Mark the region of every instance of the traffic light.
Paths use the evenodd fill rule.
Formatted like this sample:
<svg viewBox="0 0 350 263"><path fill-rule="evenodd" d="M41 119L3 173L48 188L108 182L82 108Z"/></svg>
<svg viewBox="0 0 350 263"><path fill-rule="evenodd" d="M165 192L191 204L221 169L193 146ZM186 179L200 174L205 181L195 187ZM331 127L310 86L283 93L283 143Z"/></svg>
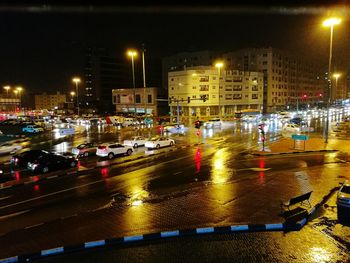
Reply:
<svg viewBox="0 0 350 263"><path fill-rule="evenodd" d="M195 122L195 127L196 129L200 129L200 121L198 120L196 121Z"/></svg>
<svg viewBox="0 0 350 263"><path fill-rule="evenodd" d="M190 103L191 99L192 98L188 97L188 103Z"/></svg>

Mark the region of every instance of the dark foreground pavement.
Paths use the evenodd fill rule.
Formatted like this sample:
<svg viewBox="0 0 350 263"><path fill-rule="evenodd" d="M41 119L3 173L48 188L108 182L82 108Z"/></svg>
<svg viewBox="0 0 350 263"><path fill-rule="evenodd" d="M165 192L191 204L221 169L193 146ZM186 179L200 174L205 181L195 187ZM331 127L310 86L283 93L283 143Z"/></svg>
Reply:
<svg viewBox="0 0 350 263"><path fill-rule="evenodd" d="M73 262L182 262L284 262L350 262L349 251L331 240L327 235L309 226L305 226L301 231L285 233L281 232L267 232L245 233L200 235L177 238L173 238L151 241L144 243L135 243L131 245L122 245L100 249L90 250L84 252L73 254L68 254L61 256L55 256L37 261L52 263L64 262L68 263Z"/></svg>

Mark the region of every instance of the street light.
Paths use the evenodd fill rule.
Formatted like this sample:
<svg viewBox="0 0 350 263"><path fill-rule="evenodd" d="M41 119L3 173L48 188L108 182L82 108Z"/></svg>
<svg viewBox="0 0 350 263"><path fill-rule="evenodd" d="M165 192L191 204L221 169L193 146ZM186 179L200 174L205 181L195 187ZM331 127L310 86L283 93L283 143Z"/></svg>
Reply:
<svg viewBox="0 0 350 263"><path fill-rule="evenodd" d="M21 95L23 88L19 86L20 87L16 87L17 92L18 90L20 102L19 103L19 107L21 110Z"/></svg>
<svg viewBox="0 0 350 263"><path fill-rule="evenodd" d="M76 91L77 101L77 113L79 117L79 96L78 83L82 82L81 81L81 79L77 77L75 77L71 80L75 83L76 87Z"/></svg>
<svg viewBox="0 0 350 263"><path fill-rule="evenodd" d="M334 91L335 95L334 98L335 96L335 100L337 96L336 97L338 90L337 91L338 87L338 80L341 75L340 73L334 73L333 76L334 77L336 81L335 88L335 93Z"/></svg>
<svg viewBox="0 0 350 263"><path fill-rule="evenodd" d="M6 90L7 94L7 96L10 88L10 86L4 86L3 88Z"/></svg>
<svg viewBox="0 0 350 263"><path fill-rule="evenodd" d="M325 132L325 143L328 143L328 139L329 119L329 110L331 99L331 90L332 86L331 75L332 52L333 41L333 37L334 25L336 25L340 24L341 20L341 19L333 17L333 18L326 19L323 23L323 26L328 27L330 27L330 49L329 54L328 73L329 87L327 105L327 112Z"/></svg>
<svg viewBox="0 0 350 263"><path fill-rule="evenodd" d="M137 52L134 50L128 50L127 53L128 56L131 57L132 69L133 86L134 100L134 109L135 111L134 114L136 118L136 96L135 81L134 64L134 57L138 56L137 55Z"/></svg>
<svg viewBox="0 0 350 263"><path fill-rule="evenodd" d="M219 114L219 118L221 118L221 111L220 96L220 79L221 69L223 66L224 65L223 62L219 61L221 62L217 62L215 65L215 66L218 70L218 84L219 82L218 89L218 102Z"/></svg>
<svg viewBox="0 0 350 263"><path fill-rule="evenodd" d="M70 91L71 98L71 102L73 102L75 94L76 94L73 90L71 93Z"/></svg>
<svg viewBox="0 0 350 263"><path fill-rule="evenodd" d="M141 48L142 53L142 57L143 73L143 79L144 95L144 109L145 117L147 112L146 99L146 84L145 67L145 54L146 50L144 46L144 44L142 44L142 50Z"/></svg>

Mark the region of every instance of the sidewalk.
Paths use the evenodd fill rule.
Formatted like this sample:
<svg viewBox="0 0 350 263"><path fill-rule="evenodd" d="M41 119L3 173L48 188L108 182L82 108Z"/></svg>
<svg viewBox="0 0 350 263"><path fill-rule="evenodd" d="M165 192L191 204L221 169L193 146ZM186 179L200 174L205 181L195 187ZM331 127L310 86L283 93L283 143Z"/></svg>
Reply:
<svg viewBox="0 0 350 263"><path fill-rule="evenodd" d="M290 138L283 138L277 141L269 143L265 145L264 152L261 144L257 148L250 152L250 154L257 155L269 155L291 153L316 152L330 152L337 151L346 152L350 152L350 143L346 140L331 138L328 139L328 143L325 143L325 139L321 137L310 137L305 143L305 151L304 148L304 141L295 141Z"/></svg>

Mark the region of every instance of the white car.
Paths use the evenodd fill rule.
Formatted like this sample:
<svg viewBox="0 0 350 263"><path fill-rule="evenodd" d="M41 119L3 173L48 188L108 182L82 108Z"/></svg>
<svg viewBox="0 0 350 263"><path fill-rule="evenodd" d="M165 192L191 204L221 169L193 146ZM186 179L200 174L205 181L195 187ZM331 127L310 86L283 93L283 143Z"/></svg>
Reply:
<svg viewBox="0 0 350 263"><path fill-rule="evenodd" d="M212 119L208 120L208 121L204 123L204 128L210 129L211 128L220 128L222 124L221 120L219 119Z"/></svg>
<svg viewBox="0 0 350 263"><path fill-rule="evenodd" d="M283 126L282 131L283 133L292 134L299 134L300 132L300 126L296 124L293 124L289 123Z"/></svg>
<svg viewBox="0 0 350 263"><path fill-rule="evenodd" d="M42 127L34 125L28 125L21 130L24 132L31 133L35 133L44 132L44 129Z"/></svg>
<svg viewBox="0 0 350 263"><path fill-rule="evenodd" d="M12 143L5 143L1 145L0 146L0 154L14 153L22 149L23 147L21 145L17 145Z"/></svg>
<svg viewBox="0 0 350 263"><path fill-rule="evenodd" d="M78 157L88 157L89 155L93 155L96 153L98 145L97 145L94 143L84 143L82 144L81 144L76 147L72 148L72 153Z"/></svg>
<svg viewBox="0 0 350 263"><path fill-rule="evenodd" d="M133 151L132 147L126 146L125 146L121 144L111 143L113 144L106 144L98 146L96 153L97 156L102 157L107 157L111 160L114 156L123 154L124 155L131 155Z"/></svg>
<svg viewBox="0 0 350 263"><path fill-rule="evenodd" d="M156 148L157 149L161 148L162 147L171 146L175 144L175 141L172 139L164 137L156 137L152 138L148 141L146 141L145 146L146 147L150 149Z"/></svg>
<svg viewBox="0 0 350 263"><path fill-rule="evenodd" d="M129 140L124 140L123 144L127 146L130 146L134 148L138 148L137 147L145 145L146 139L144 137L140 136L135 136L133 137Z"/></svg>

